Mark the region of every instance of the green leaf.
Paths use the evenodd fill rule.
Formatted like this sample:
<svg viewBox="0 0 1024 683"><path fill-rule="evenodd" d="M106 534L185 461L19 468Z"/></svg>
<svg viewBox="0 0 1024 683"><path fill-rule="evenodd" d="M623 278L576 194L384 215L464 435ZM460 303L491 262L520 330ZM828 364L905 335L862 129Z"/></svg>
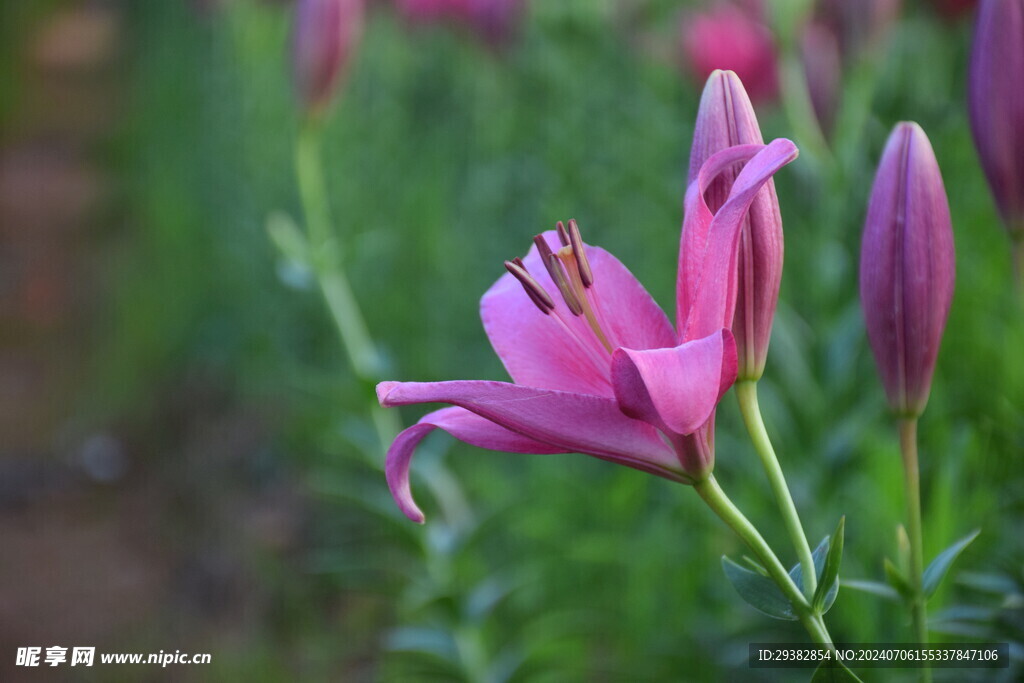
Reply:
<svg viewBox="0 0 1024 683"><path fill-rule="evenodd" d="M309 260L309 248L307 240L292 218L288 214L281 212L273 212L266 218L266 230L271 241L286 260L299 265L308 266Z"/></svg>
<svg viewBox="0 0 1024 683"><path fill-rule="evenodd" d="M829 549L830 537L826 536L819 544L812 553L812 557L815 567L815 576L821 578L826 558ZM802 564L798 563L790 569L789 573L791 578L797 586L802 588L803 584L803 569Z"/></svg>
<svg viewBox="0 0 1024 683"><path fill-rule="evenodd" d="M914 591L908 580L902 572L889 558L884 558L884 569L887 582L890 584L903 599L909 601L913 599Z"/></svg>
<svg viewBox="0 0 1024 683"><path fill-rule="evenodd" d="M862 682L860 678L841 662L830 660L820 664L815 671L811 679L811 683L837 683Z"/></svg>
<svg viewBox="0 0 1024 683"><path fill-rule="evenodd" d="M965 537L957 541L938 554L924 571L922 581L923 592L926 599L932 596L956 559L962 552L980 533L980 529L976 529Z"/></svg>
<svg viewBox="0 0 1024 683"><path fill-rule="evenodd" d="M900 594L889 585L879 582L867 580L856 580L852 579L848 580L844 579L840 584L844 587L875 595L890 600L899 602L900 598Z"/></svg>
<svg viewBox="0 0 1024 683"><path fill-rule="evenodd" d="M790 602L772 580L740 565L723 555L722 564L726 576L743 599L754 608L766 615L780 620L797 620L798 618Z"/></svg>
<svg viewBox="0 0 1024 683"><path fill-rule="evenodd" d="M749 568L762 575L762 576L769 577L769 574L765 568L756 560L745 554L742 558L745 563L749 566Z"/></svg>
<svg viewBox="0 0 1024 683"><path fill-rule="evenodd" d="M812 599L812 610L820 615L827 612L834 602L839 590L839 571L841 563L844 545L845 516L842 516L838 523L829 546L823 569L818 578L819 579L815 593Z"/></svg>

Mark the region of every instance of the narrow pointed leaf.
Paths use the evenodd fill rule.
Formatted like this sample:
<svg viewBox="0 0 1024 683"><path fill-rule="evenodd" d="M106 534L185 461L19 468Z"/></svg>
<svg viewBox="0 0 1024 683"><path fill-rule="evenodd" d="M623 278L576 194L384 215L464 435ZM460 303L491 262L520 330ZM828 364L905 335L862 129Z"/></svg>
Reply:
<svg viewBox="0 0 1024 683"><path fill-rule="evenodd" d="M763 576L768 577L769 575L767 571L762 564L760 564L757 560L745 554L742 558L744 562L752 569Z"/></svg>
<svg viewBox="0 0 1024 683"><path fill-rule="evenodd" d="M867 580L845 579L840 582L843 587L867 593L893 601L899 602L900 598L900 594L890 586L884 583Z"/></svg>
<svg viewBox="0 0 1024 683"><path fill-rule="evenodd" d="M750 605L767 616L783 620L797 620L798 618L790 602L772 580L756 572L745 568L724 555L722 561L723 569L727 577L741 597Z"/></svg>
<svg viewBox="0 0 1024 683"><path fill-rule="evenodd" d="M829 549L830 537L826 536L819 544L812 553L812 557L815 567L815 576L820 579L823 571L827 554ZM798 563L789 570L790 577L797 586L803 586L803 569L802 564Z"/></svg>
<svg viewBox="0 0 1024 683"><path fill-rule="evenodd" d="M914 591L905 575L889 558L884 558L884 569L887 582L895 589L903 599L908 601L913 599Z"/></svg>
<svg viewBox="0 0 1024 683"><path fill-rule="evenodd" d="M828 611L834 601L839 589L839 572L844 544L845 515L839 521L831 540L826 558L812 602L813 611L822 614Z"/></svg>
<svg viewBox="0 0 1024 683"><path fill-rule="evenodd" d="M980 533L980 529L977 529L944 550L932 561L924 571L922 581L923 592L926 598L932 596L956 559L961 553Z"/></svg>

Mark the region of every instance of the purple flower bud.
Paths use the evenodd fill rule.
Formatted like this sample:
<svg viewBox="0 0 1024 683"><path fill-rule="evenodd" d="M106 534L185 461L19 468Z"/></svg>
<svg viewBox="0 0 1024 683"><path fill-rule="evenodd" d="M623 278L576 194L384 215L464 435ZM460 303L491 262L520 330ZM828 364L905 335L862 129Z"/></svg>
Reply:
<svg viewBox="0 0 1024 683"><path fill-rule="evenodd" d="M343 77L352 53L361 35L363 14L363 0L298 0L296 7L292 33L291 54L292 77L298 103L305 114L313 116L320 114L330 103L339 82Z"/></svg>
<svg viewBox="0 0 1024 683"><path fill-rule="evenodd" d="M918 416L926 405L940 342L945 326L954 288L955 268L954 244L948 203L939 168L927 136L918 124L905 122L897 125L887 143L874 180L864 231L860 270L860 292L869 340L891 406L896 413L905 416Z"/></svg>
<svg viewBox="0 0 1024 683"><path fill-rule="evenodd" d="M902 0L823 0L817 13L825 23L829 25L839 38L844 58L854 58L877 47L885 38L891 26L896 22L901 10Z"/></svg>
<svg viewBox="0 0 1024 683"><path fill-rule="evenodd" d="M783 261L783 237L781 215L773 181L768 180L753 201L743 224L739 247L737 301L732 327L738 353L740 379L758 380L763 372L780 285ZM763 140L754 111L740 78L733 71L718 71L711 73L701 98L690 157L689 182L693 182L704 162L715 153L737 144L762 144ZM728 196L739 169L735 169L722 174L709 188L705 198L711 211L717 211Z"/></svg>
<svg viewBox="0 0 1024 683"><path fill-rule="evenodd" d="M810 22L805 26L801 39L801 59L812 105L822 131L827 135L831 133L835 120L842 88L842 61L839 43L833 30L821 22Z"/></svg>
<svg viewBox="0 0 1024 683"><path fill-rule="evenodd" d="M969 70L969 112L972 131L981 162L1003 219L1014 239L1024 239L1024 85L1024 0L983 0L979 7Z"/></svg>

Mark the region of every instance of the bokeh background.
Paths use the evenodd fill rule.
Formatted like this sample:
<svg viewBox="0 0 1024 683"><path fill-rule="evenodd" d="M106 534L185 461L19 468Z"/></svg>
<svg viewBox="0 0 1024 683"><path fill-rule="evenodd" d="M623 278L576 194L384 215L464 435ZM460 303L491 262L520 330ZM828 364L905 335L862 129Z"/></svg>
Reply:
<svg viewBox="0 0 1024 683"><path fill-rule="evenodd" d="M373 387L354 378L310 274L280 258L264 230L268 214L282 211L301 220L292 157L299 122L286 67L291 3L251 0L217 2L38 0L0 5L0 678L13 681L71 673L13 668L17 646L94 645L101 651L210 651L212 665L76 669L82 680L625 681L807 680L807 672L747 669L747 642L805 640L797 625L767 619L741 602L721 574L719 558L744 549L688 488L581 456L505 456L431 436L415 464L414 487L429 519L423 528L406 521L392 504L381 471L383 455L369 420ZM365 33L324 131L325 172L345 267L394 379L505 378L478 321L478 298L536 233L565 218L577 217L588 240L615 252L671 311L686 165L701 82L679 58L679 25L704 6L666 0L534 0L500 41L457 21L410 22L387 1L370 2ZM943 3L907 1L876 42L844 70L842 104L825 151L771 95L756 102L765 137L792 137L805 153L776 177L787 239L782 294L760 402L813 545L847 515L843 577L882 580L882 557L894 557L903 504L898 444L867 344L856 291L860 232L874 166L894 122L919 121L933 142L949 193L957 248L957 289L921 437L926 559L976 527L983 530L931 605L935 638L1022 641L1024 568L1024 303L1014 292L1009 246L971 144L963 96L972 14ZM731 395L719 411L716 475L787 561L795 561ZM897 604L844 588L827 620L840 641L910 640L908 619ZM409 425L425 411L414 407L400 413ZM1016 680L1014 669L976 680Z"/></svg>

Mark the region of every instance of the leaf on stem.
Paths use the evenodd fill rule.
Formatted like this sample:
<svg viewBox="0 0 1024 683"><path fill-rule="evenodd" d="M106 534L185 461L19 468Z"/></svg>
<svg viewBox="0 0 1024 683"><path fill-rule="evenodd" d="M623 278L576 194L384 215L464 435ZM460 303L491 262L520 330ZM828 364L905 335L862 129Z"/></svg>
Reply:
<svg viewBox="0 0 1024 683"><path fill-rule="evenodd" d="M742 566L723 555L722 562L724 573L738 593L746 602L757 610L770 617L783 620L797 620L798 617L792 605L779 588L772 580L758 573Z"/></svg>
<svg viewBox="0 0 1024 683"><path fill-rule="evenodd" d="M900 594L887 584L875 581L867 580L844 579L840 582L843 587L875 595L889 600L898 602L900 599Z"/></svg>
<svg viewBox="0 0 1024 683"><path fill-rule="evenodd" d="M884 558L884 570L887 581L905 601L912 601L914 597L914 590L904 573L888 558Z"/></svg>
<svg viewBox="0 0 1024 683"><path fill-rule="evenodd" d="M819 575L817 587L812 600L812 609L815 613L824 614L830 609L836 598L839 588L839 571L841 563L844 545L845 516L842 516L838 523L829 545L823 569Z"/></svg>
<svg viewBox="0 0 1024 683"><path fill-rule="evenodd" d="M829 550L830 537L826 536L819 544L812 553L812 559L814 563L815 575L817 578L821 578L824 567L826 558ZM789 570L790 576L797 586L803 586L803 569L802 564L798 563Z"/></svg>
<svg viewBox="0 0 1024 683"><path fill-rule="evenodd" d="M926 599L932 596L956 559L962 552L980 533L980 529L976 529L965 537L957 541L938 554L923 572L922 583L922 589Z"/></svg>

